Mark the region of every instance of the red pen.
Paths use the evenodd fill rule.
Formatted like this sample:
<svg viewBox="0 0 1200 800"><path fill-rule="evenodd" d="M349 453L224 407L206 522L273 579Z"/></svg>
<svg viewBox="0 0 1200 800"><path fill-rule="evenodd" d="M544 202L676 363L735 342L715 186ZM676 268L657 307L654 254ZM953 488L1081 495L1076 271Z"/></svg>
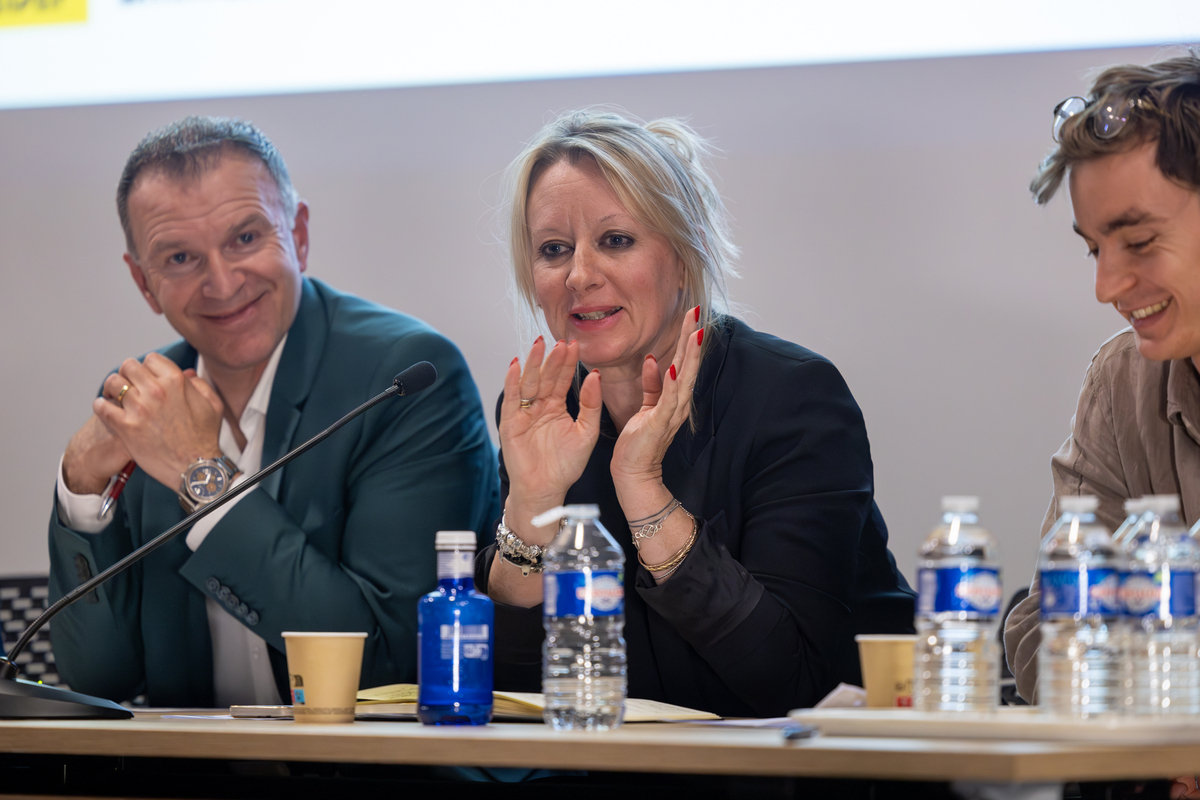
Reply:
<svg viewBox="0 0 1200 800"><path fill-rule="evenodd" d="M130 460L119 473L113 476L102 495L102 504L98 515L102 520L122 493L129 478L136 468L135 462Z"/></svg>

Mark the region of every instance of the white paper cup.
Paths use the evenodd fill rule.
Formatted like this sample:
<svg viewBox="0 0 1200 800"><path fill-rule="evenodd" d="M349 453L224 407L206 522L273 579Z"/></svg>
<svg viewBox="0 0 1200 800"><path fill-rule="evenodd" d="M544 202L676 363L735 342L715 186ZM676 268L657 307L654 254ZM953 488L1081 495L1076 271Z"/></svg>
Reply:
<svg viewBox="0 0 1200 800"><path fill-rule="evenodd" d="M366 633L318 632L283 632L286 648L294 720L299 723L350 723L354 721L356 697L359 684Z"/></svg>

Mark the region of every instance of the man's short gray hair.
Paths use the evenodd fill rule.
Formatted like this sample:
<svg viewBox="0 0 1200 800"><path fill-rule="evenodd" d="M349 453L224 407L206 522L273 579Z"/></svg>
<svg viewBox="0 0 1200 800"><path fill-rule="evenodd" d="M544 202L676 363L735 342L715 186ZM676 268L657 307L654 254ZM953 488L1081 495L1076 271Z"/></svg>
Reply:
<svg viewBox="0 0 1200 800"><path fill-rule="evenodd" d="M204 116L190 116L151 132L136 146L126 163L117 188L117 206L129 253L137 260L128 207L129 195L139 175L145 170L159 170L176 179L194 179L214 167L226 149L239 150L260 160L268 171L278 188L286 219L290 226L295 218L299 197L292 184L286 163L268 137L252 123L238 119Z"/></svg>

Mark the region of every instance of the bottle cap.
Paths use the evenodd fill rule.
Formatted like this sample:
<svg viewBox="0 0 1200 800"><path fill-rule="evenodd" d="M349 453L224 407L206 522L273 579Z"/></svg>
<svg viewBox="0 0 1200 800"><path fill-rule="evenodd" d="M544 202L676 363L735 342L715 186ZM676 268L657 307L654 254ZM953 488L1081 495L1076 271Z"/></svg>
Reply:
<svg viewBox="0 0 1200 800"><path fill-rule="evenodd" d="M979 496L944 496L942 499L942 510L946 513L956 513L960 514L969 513L974 513L978 510L979 504Z"/></svg>
<svg viewBox="0 0 1200 800"><path fill-rule="evenodd" d="M1144 497L1139 497L1137 498L1131 498L1124 501L1123 508L1127 515L1140 514L1146 510L1145 508Z"/></svg>
<svg viewBox="0 0 1200 800"><path fill-rule="evenodd" d="M1163 495L1147 495L1141 498L1144 503L1144 510L1160 514L1172 512L1178 512L1180 507L1180 502L1178 494L1165 494Z"/></svg>
<svg viewBox="0 0 1200 800"><path fill-rule="evenodd" d="M545 527L564 518L581 519L598 519L600 515L599 505L591 504L585 505L571 505L555 507L533 518L532 523L533 527Z"/></svg>
<svg viewBox="0 0 1200 800"><path fill-rule="evenodd" d="M1099 505L1099 499L1091 495L1063 495L1058 498L1059 506L1060 511L1064 513L1083 514L1095 512Z"/></svg>
<svg viewBox="0 0 1200 800"><path fill-rule="evenodd" d="M469 531L437 531L435 538L435 550L475 550L477 544L476 533Z"/></svg>

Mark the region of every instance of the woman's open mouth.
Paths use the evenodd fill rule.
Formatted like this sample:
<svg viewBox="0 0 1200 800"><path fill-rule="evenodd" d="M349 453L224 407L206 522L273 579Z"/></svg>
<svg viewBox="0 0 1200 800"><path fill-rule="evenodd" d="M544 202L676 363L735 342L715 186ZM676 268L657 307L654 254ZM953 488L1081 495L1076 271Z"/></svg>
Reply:
<svg viewBox="0 0 1200 800"><path fill-rule="evenodd" d="M606 318L622 310L622 307L615 307L610 309L583 313L579 313L571 314L574 318L580 321L594 321Z"/></svg>

